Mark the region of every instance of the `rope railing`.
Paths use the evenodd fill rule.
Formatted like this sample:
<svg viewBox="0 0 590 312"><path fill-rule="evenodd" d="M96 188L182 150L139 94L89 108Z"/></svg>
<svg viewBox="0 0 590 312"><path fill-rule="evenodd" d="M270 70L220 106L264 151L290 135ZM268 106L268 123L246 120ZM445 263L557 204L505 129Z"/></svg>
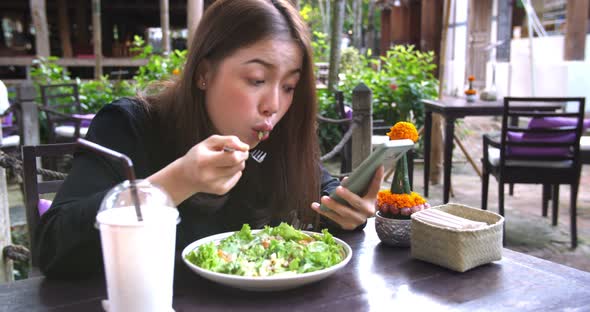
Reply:
<svg viewBox="0 0 590 312"><path fill-rule="evenodd" d="M350 126L346 132L342 137L339 143L335 145L333 149L329 152L324 155L320 158L321 161L325 161L330 159L334 157L335 155L340 153L347 142L351 139L354 129L356 129L361 118L354 118L356 119L348 120L352 122Z"/></svg>
<svg viewBox="0 0 590 312"><path fill-rule="evenodd" d="M352 120L347 118L343 119L334 119L327 117L325 117L319 114L317 114L317 119L322 122L325 122L338 124L351 123Z"/></svg>
<svg viewBox="0 0 590 312"><path fill-rule="evenodd" d="M6 169L10 169L14 170L15 174L16 174L22 177L23 164L22 160L10 155L0 151L0 166ZM41 168L37 168L37 173L43 176L55 179L59 179L64 180L68 175L60 172L59 172Z"/></svg>
<svg viewBox="0 0 590 312"><path fill-rule="evenodd" d="M350 126L339 142L334 147L331 151L320 157L320 161L325 161L330 159L341 152L347 142L351 139L353 131L355 130L364 117L358 115L351 119L335 119L324 117L318 114L317 117L319 121L323 122L339 124L350 123ZM12 169L17 175L22 176L23 164L21 160L2 151L0 151L0 166L6 169ZM67 174L42 168L38 168L37 173L45 177L56 179L66 179Z"/></svg>

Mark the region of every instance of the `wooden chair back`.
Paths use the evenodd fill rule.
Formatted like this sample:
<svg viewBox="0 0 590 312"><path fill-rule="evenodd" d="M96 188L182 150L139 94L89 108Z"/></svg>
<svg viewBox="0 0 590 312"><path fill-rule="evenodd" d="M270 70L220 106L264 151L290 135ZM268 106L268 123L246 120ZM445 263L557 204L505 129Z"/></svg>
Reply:
<svg viewBox="0 0 590 312"><path fill-rule="evenodd" d="M513 167L508 169L506 164L526 162L557 161L561 163L560 172L580 170L580 139L583 130L585 98L549 98L505 97L504 101L500 153L500 175L505 177L509 175L513 177L508 179L516 183L526 183L529 177L523 176L519 179L515 176ZM522 102L530 102L533 107L535 103L576 103L577 112L558 111L548 112L529 108L521 110ZM568 119L573 121L571 125L567 125L556 127L550 125L549 119L558 120ZM513 125L512 120L520 120L524 118L531 118L527 126ZM564 179L559 179L554 183L568 183L572 180L564 172ZM537 180L536 176L529 179ZM537 126L533 126L536 122Z"/></svg>
<svg viewBox="0 0 590 312"><path fill-rule="evenodd" d="M45 112L46 120L48 129L49 143L55 143L58 141L54 128L69 122L75 126L75 131L74 142L80 135L80 122L70 116L73 114L81 114L82 110L79 93L79 88L77 83L62 83L64 84L41 85L40 88L42 105L40 109Z"/></svg>
<svg viewBox="0 0 590 312"><path fill-rule="evenodd" d="M51 144L32 146L23 146L22 150L23 160L23 177L26 215L30 242L30 250L32 251L35 243L34 234L41 217L39 213L38 206L40 195L45 194L56 193L64 180L39 180L37 172L37 158L44 157L56 157L68 154L73 154L76 148L77 143L63 143L61 144ZM33 268L38 266L38 260L31 254Z"/></svg>

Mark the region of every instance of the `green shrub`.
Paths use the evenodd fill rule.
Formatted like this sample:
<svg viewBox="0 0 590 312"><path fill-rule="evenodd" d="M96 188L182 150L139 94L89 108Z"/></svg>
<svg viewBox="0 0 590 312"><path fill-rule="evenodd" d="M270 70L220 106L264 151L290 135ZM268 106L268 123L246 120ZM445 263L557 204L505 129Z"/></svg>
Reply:
<svg viewBox="0 0 590 312"><path fill-rule="evenodd" d="M113 81L109 80L107 75L103 75L100 79L96 80L84 81L77 80L79 87L81 105L84 112L92 113L96 113L105 105L112 102L118 98L134 96L136 92L134 87L128 81L122 80Z"/></svg>
<svg viewBox="0 0 590 312"><path fill-rule="evenodd" d="M139 68L137 73L134 77L138 90L145 89L150 83L169 79L173 75L178 75L182 70L186 60L187 50L175 50L168 55L153 54L153 48L151 45L147 45L140 36L135 36L134 39L132 51L139 54L135 58L147 58L147 63Z"/></svg>
<svg viewBox="0 0 590 312"><path fill-rule="evenodd" d="M438 97L438 80L434 77L433 72L436 67L434 63L434 53L415 50L413 46L404 46L398 45L387 51L386 55L376 59L370 58L370 50L368 56L359 55L360 62L353 57L346 57L351 62L357 62L362 65L355 65L343 64L339 89L343 91L346 101L350 104L352 96L352 91L359 83L363 82L372 90L373 102L373 119L381 119L392 125L398 121L413 121L419 129L423 124L424 109L420 99L433 98ZM351 51L347 53L354 55Z"/></svg>

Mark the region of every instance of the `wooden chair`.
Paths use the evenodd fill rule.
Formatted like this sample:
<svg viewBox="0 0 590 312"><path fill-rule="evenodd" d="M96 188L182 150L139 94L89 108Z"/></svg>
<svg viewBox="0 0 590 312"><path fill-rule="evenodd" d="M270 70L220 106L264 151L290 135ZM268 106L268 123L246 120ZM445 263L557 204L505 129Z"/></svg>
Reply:
<svg viewBox="0 0 590 312"><path fill-rule="evenodd" d="M75 142L78 138L85 137L88 127L86 124L88 120L83 113L79 95L78 85L75 83L63 83L65 84L40 85L42 105L39 109L45 113L48 135L48 142L52 143Z"/></svg>
<svg viewBox="0 0 590 312"><path fill-rule="evenodd" d="M23 175L24 185L25 205L28 230L30 241L30 250L32 251L35 243L34 234L41 217L39 209L40 198L39 194L45 194L56 193L63 181L58 179L48 181L38 180L37 168L37 158L42 157L57 157L69 154L73 154L76 148L77 143L63 143L61 144L52 144L32 146L23 146L22 150L23 158L23 165L24 171ZM31 259L33 268L38 267L38 261L31 252Z"/></svg>
<svg viewBox="0 0 590 312"><path fill-rule="evenodd" d="M1 150L8 154L18 154L18 151L20 148L22 132L22 127L20 127L21 120L20 107L17 103L13 103L7 110L0 115L0 119L2 119L2 143L0 147ZM8 120L10 122L4 122Z"/></svg>
<svg viewBox="0 0 590 312"><path fill-rule="evenodd" d="M557 225L557 218L559 199L559 184L569 184L571 188L570 211L571 243L573 249L577 245L576 208L581 166L580 157L580 138L582 134L585 98L521 98L505 97L504 102L504 108L501 134L499 138L487 134L483 136L482 209L487 209L489 174L493 175L498 180L499 213L504 216L504 184L516 183L543 184L543 215L546 216L548 202L553 189L553 225ZM543 112L532 110L528 107L526 111L513 106L513 102L529 102L533 103L554 102L573 102L577 104L578 112ZM565 118L572 121L574 125L556 127L552 126L542 126L550 118ZM527 127L514 126L509 123L510 118L532 118Z"/></svg>

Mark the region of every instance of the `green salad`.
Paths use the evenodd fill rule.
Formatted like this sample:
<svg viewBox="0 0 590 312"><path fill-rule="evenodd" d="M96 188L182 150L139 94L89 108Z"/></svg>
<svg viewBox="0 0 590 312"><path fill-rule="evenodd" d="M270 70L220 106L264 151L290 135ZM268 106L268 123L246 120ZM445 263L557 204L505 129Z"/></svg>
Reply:
<svg viewBox="0 0 590 312"><path fill-rule="evenodd" d="M244 224L241 230L218 242L209 242L188 253L185 258L192 263L204 269L216 272L235 275L254 277L285 275L292 275L315 271L330 267L341 262L347 256L343 247L337 243L327 229L322 230L323 235L315 234L309 235L300 231L285 223L281 223L278 227L267 227L255 234L252 233L249 224Z"/></svg>

